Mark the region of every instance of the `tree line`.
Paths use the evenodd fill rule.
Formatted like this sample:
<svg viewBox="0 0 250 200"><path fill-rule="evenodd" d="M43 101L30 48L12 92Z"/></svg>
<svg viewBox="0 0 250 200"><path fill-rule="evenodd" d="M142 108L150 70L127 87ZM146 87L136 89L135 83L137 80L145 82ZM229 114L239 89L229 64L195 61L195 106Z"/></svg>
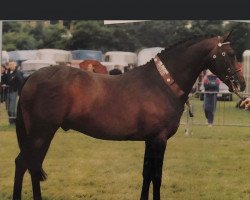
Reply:
<svg viewBox="0 0 250 200"><path fill-rule="evenodd" d="M81 20L71 21L63 21L63 25L58 23L45 24L44 21L36 21L32 23L28 21L7 21L3 22L3 50L11 51L14 50L23 50L47 48L52 48L68 50L87 49L93 50L110 51L114 50L138 52L140 49L150 47L166 47L184 39L196 35L222 35L227 32L234 30L232 37L232 45L236 51L236 54L239 60L241 60L243 51L250 48L250 23L233 21L211 20L156 20L133 23L123 24L104 25L103 20L93 20L85 21Z"/></svg>

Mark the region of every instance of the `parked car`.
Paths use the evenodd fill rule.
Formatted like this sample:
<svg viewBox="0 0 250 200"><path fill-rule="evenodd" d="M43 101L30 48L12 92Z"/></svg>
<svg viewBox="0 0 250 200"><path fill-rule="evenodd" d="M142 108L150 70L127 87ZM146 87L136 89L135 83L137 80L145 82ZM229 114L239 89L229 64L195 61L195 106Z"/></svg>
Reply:
<svg viewBox="0 0 250 200"><path fill-rule="evenodd" d="M96 60L100 62L104 61L103 60L103 55L102 51L90 50L72 50L71 53L71 60Z"/></svg>
<svg viewBox="0 0 250 200"><path fill-rule="evenodd" d="M219 86L219 92L217 94L217 100L224 101L231 101L233 100L233 96L231 92L229 92L229 88L228 87L225 83L221 82ZM201 87L200 100L204 100L204 87L202 83Z"/></svg>

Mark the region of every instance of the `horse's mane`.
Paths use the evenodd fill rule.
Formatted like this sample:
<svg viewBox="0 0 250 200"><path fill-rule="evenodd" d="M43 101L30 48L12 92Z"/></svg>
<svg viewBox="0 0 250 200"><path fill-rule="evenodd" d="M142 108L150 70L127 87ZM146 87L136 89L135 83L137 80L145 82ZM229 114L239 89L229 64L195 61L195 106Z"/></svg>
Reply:
<svg viewBox="0 0 250 200"><path fill-rule="evenodd" d="M189 37L186 38L172 44L167 47L157 54L157 55L168 52L169 51L175 47L181 44L188 43L187 46L189 46L195 43L199 40L204 40L202 39L214 37L216 36L211 34L207 34L205 35L196 35Z"/></svg>

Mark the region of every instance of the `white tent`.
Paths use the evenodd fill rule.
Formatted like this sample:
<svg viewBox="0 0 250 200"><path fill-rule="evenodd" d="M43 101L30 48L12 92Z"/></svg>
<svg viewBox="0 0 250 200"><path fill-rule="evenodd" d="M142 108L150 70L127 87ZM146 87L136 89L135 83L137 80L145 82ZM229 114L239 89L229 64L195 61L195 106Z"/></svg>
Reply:
<svg viewBox="0 0 250 200"><path fill-rule="evenodd" d="M161 47L151 47L153 48L149 48L141 49L143 50L139 51L138 56L138 61L137 65L140 66L145 64L149 61L156 56L156 54L161 52L161 51L165 49Z"/></svg>
<svg viewBox="0 0 250 200"><path fill-rule="evenodd" d="M10 61L11 60L19 61L32 60L37 59L37 50L17 50L15 51L9 51L8 53Z"/></svg>
<svg viewBox="0 0 250 200"><path fill-rule="evenodd" d="M56 62L51 60L29 60L22 62L21 66L21 70L23 73L24 77L27 77L28 76L37 70L41 68L53 65L56 65Z"/></svg>
<svg viewBox="0 0 250 200"><path fill-rule="evenodd" d="M243 53L243 73L246 83L246 87L245 92L249 94L250 94L250 50L245 50Z"/></svg>
<svg viewBox="0 0 250 200"><path fill-rule="evenodd" d="M7 52L8 51L2 51L2 64L4 64L8 62L9 62L9 56Z"/></svg>
<svg viewBox="0 0 250 200"><path fill-rule="evenodd" d="M71 58L71 53L69 51L57 49L39 49L37 52L37 56L39 60L51 60L57 62L64 62L62 63L70 62Z"/></svg>
<svg viewBox="0 0 250 200"><path fill-rule="evenodd" d="M24 71L34 71L39 69L43 67L54 65L56 65L56 62L51 60L29 60L22 62L21 66L21 70Z"/></svg>

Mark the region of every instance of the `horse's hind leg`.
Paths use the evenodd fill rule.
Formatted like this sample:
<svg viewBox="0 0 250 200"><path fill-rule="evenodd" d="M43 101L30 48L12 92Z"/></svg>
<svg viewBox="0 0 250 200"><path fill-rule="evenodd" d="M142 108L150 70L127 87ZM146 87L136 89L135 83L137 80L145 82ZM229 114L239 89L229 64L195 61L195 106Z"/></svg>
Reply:
<svg viewBox="0 0 250 200"><path fill-rule="evenodd" d="M25 173L27 169L27 165L24 160L22 153L21 151L15 160L15 172L14 187L13 196L13 200L21 200L21 197L22 185L24 173Z"/></svg>
<svg viewBox="0 0 250 200"><path fill-rule="evenodd" d="M42 164L54 135L58 127L54 128L47 126L46 128L40 127L41 128L32 129L32 133L33 135L30 139L30 151L29 168L28 166L31 176L32 185L33 191L33 199L36 200L40 200L42 199L41 194L40 181L42 181L46 179L46 174L43 170L42 168Z"/></svg>

